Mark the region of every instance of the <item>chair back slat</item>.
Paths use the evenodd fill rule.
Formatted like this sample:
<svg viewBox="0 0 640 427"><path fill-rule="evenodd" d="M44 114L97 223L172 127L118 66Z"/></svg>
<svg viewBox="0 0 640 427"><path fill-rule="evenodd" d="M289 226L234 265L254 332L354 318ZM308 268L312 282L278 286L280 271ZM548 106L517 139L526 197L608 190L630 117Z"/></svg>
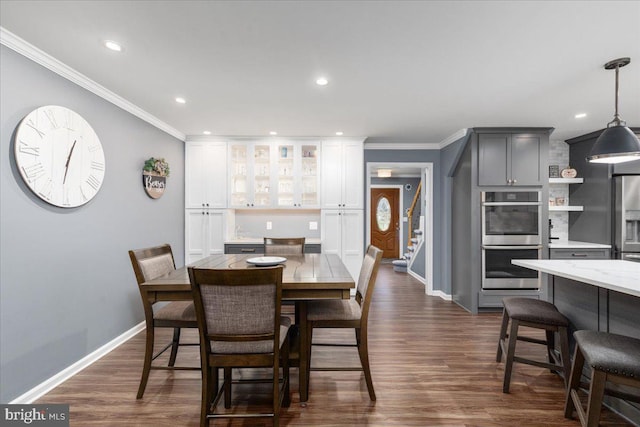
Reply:
<svg viewBox="0 0 640 427"><path fill-rule="evenodd" d="M383 251L370 244L365 255L358 279L355 300L360 304L362 312L361 317L361 322L366 323L371 299L375 285L376 280L379 267L382 257Z"/></svg>

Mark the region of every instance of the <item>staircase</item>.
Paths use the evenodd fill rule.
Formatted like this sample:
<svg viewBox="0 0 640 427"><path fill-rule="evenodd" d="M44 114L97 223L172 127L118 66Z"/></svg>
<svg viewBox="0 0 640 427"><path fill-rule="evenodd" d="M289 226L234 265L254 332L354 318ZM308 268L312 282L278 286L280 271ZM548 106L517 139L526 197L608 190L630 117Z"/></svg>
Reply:
<svg viewBox="0 0 640 427"><path fill-rule="evenodd" d="M399 272L406 273L408 268L412 261L415 252L418 247L422 244L423 238L423 232L421 229L417 229L412 232L416 236L411 238L408 246L407 247L407 252L405 252L402 258L397 260L392 261L393 268L395 272Z"/></svg>

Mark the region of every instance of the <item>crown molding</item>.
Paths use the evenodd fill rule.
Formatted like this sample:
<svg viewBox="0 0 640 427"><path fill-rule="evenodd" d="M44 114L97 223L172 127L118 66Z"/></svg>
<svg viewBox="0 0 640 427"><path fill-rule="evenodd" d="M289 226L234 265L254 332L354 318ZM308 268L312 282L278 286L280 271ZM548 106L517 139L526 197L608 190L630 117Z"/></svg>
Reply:
<svg viewBox="0 0 640 427"><path fill-rule="evenodd" d="M442 141L439 144L439 145L441 149L465 137L468 133L469 129L465 128L463 128L446 138Z"/></svg>
<svg viewBox="0 0 640 427"><path fill-rule="evenodd" d="M365 142L364 147L367 150L437 150L441 148L439 143L379 143Z"/></svg>
<svg viewBox="0 0 640 427"><path fill-rule="evenodd" d="M186 138L185 134L181 132L130 102L99 84L31 44L11 32L0 26L0 44L9 48L79 86L97 95L135 116L174 137L182 141Z"/></svg>

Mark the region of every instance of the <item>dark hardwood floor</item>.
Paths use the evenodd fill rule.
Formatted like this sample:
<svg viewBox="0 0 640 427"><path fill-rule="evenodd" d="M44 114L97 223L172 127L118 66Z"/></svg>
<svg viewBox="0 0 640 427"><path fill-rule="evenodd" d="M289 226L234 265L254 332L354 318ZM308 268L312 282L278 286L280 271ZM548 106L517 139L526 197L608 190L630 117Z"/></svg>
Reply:
<svg viewBox="0 0 640 427"><path fill-rule="evenodd" d="M510 394L502 394L503 364L494 362L500 323L499 312L472 316L454 303L424 295L424 286L406 274L395 274L388 264L380 269L369 319L370 338L369 343L372 374L378 400L370 402L362 372L327 372L315 371L311 373L309 402L301 405L298 394L297 369L292 370L292 405L282 410L281 425L294 426L579 426L578 420L568 420L563 417L564 391L562 378L544 369L516 364L512 378ZM37 403L65 403L70 405L71 426L198 426L201 391L198 371L152 371L143 399L136 400L144 349L144 333L140 333L105 357L41 398ZM356 352L352 348L315 347L312 359L314 366L358 364ZM234 401L243 411L248 405L239 398L248 393L256 404L269 401L269 385L239 385L234 387ZM178 363L199 365L197 347L182 347L178 355ZM314 335L314 341L351 339L353 335L319 329ZM615 426L631 425L606 410L600 425ZM270 425L270 421L252 419L230 423L218 421L212 425ZM544 350L523 342L518 344L520 351L530 355L544 356ZM197 332L189 330L182 339L197 342ZM158 334L157 343L170 336L168 332ZM235 376L248 376L256 373L242 372Z"/></svg>

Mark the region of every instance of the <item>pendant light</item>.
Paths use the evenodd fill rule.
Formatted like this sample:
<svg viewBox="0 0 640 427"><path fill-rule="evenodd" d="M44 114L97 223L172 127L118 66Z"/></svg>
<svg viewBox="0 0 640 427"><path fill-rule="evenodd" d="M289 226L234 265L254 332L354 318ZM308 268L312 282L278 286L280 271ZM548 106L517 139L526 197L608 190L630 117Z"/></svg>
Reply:
<svg viewBox="0 0 640 427"><path fill-rule="evenodd" d="M610 163L608 164L621 163L636 160L640 160L640 141L636 135L628 128L618 113L619 72L619 68L626 66L630 63L630 57L612 60L604 65L605 70L615 69L616 74L615 87L615 113L613 121L609 122L607 127L597 139L589 155L586 159L590 162L595 163Z"/></svg>

